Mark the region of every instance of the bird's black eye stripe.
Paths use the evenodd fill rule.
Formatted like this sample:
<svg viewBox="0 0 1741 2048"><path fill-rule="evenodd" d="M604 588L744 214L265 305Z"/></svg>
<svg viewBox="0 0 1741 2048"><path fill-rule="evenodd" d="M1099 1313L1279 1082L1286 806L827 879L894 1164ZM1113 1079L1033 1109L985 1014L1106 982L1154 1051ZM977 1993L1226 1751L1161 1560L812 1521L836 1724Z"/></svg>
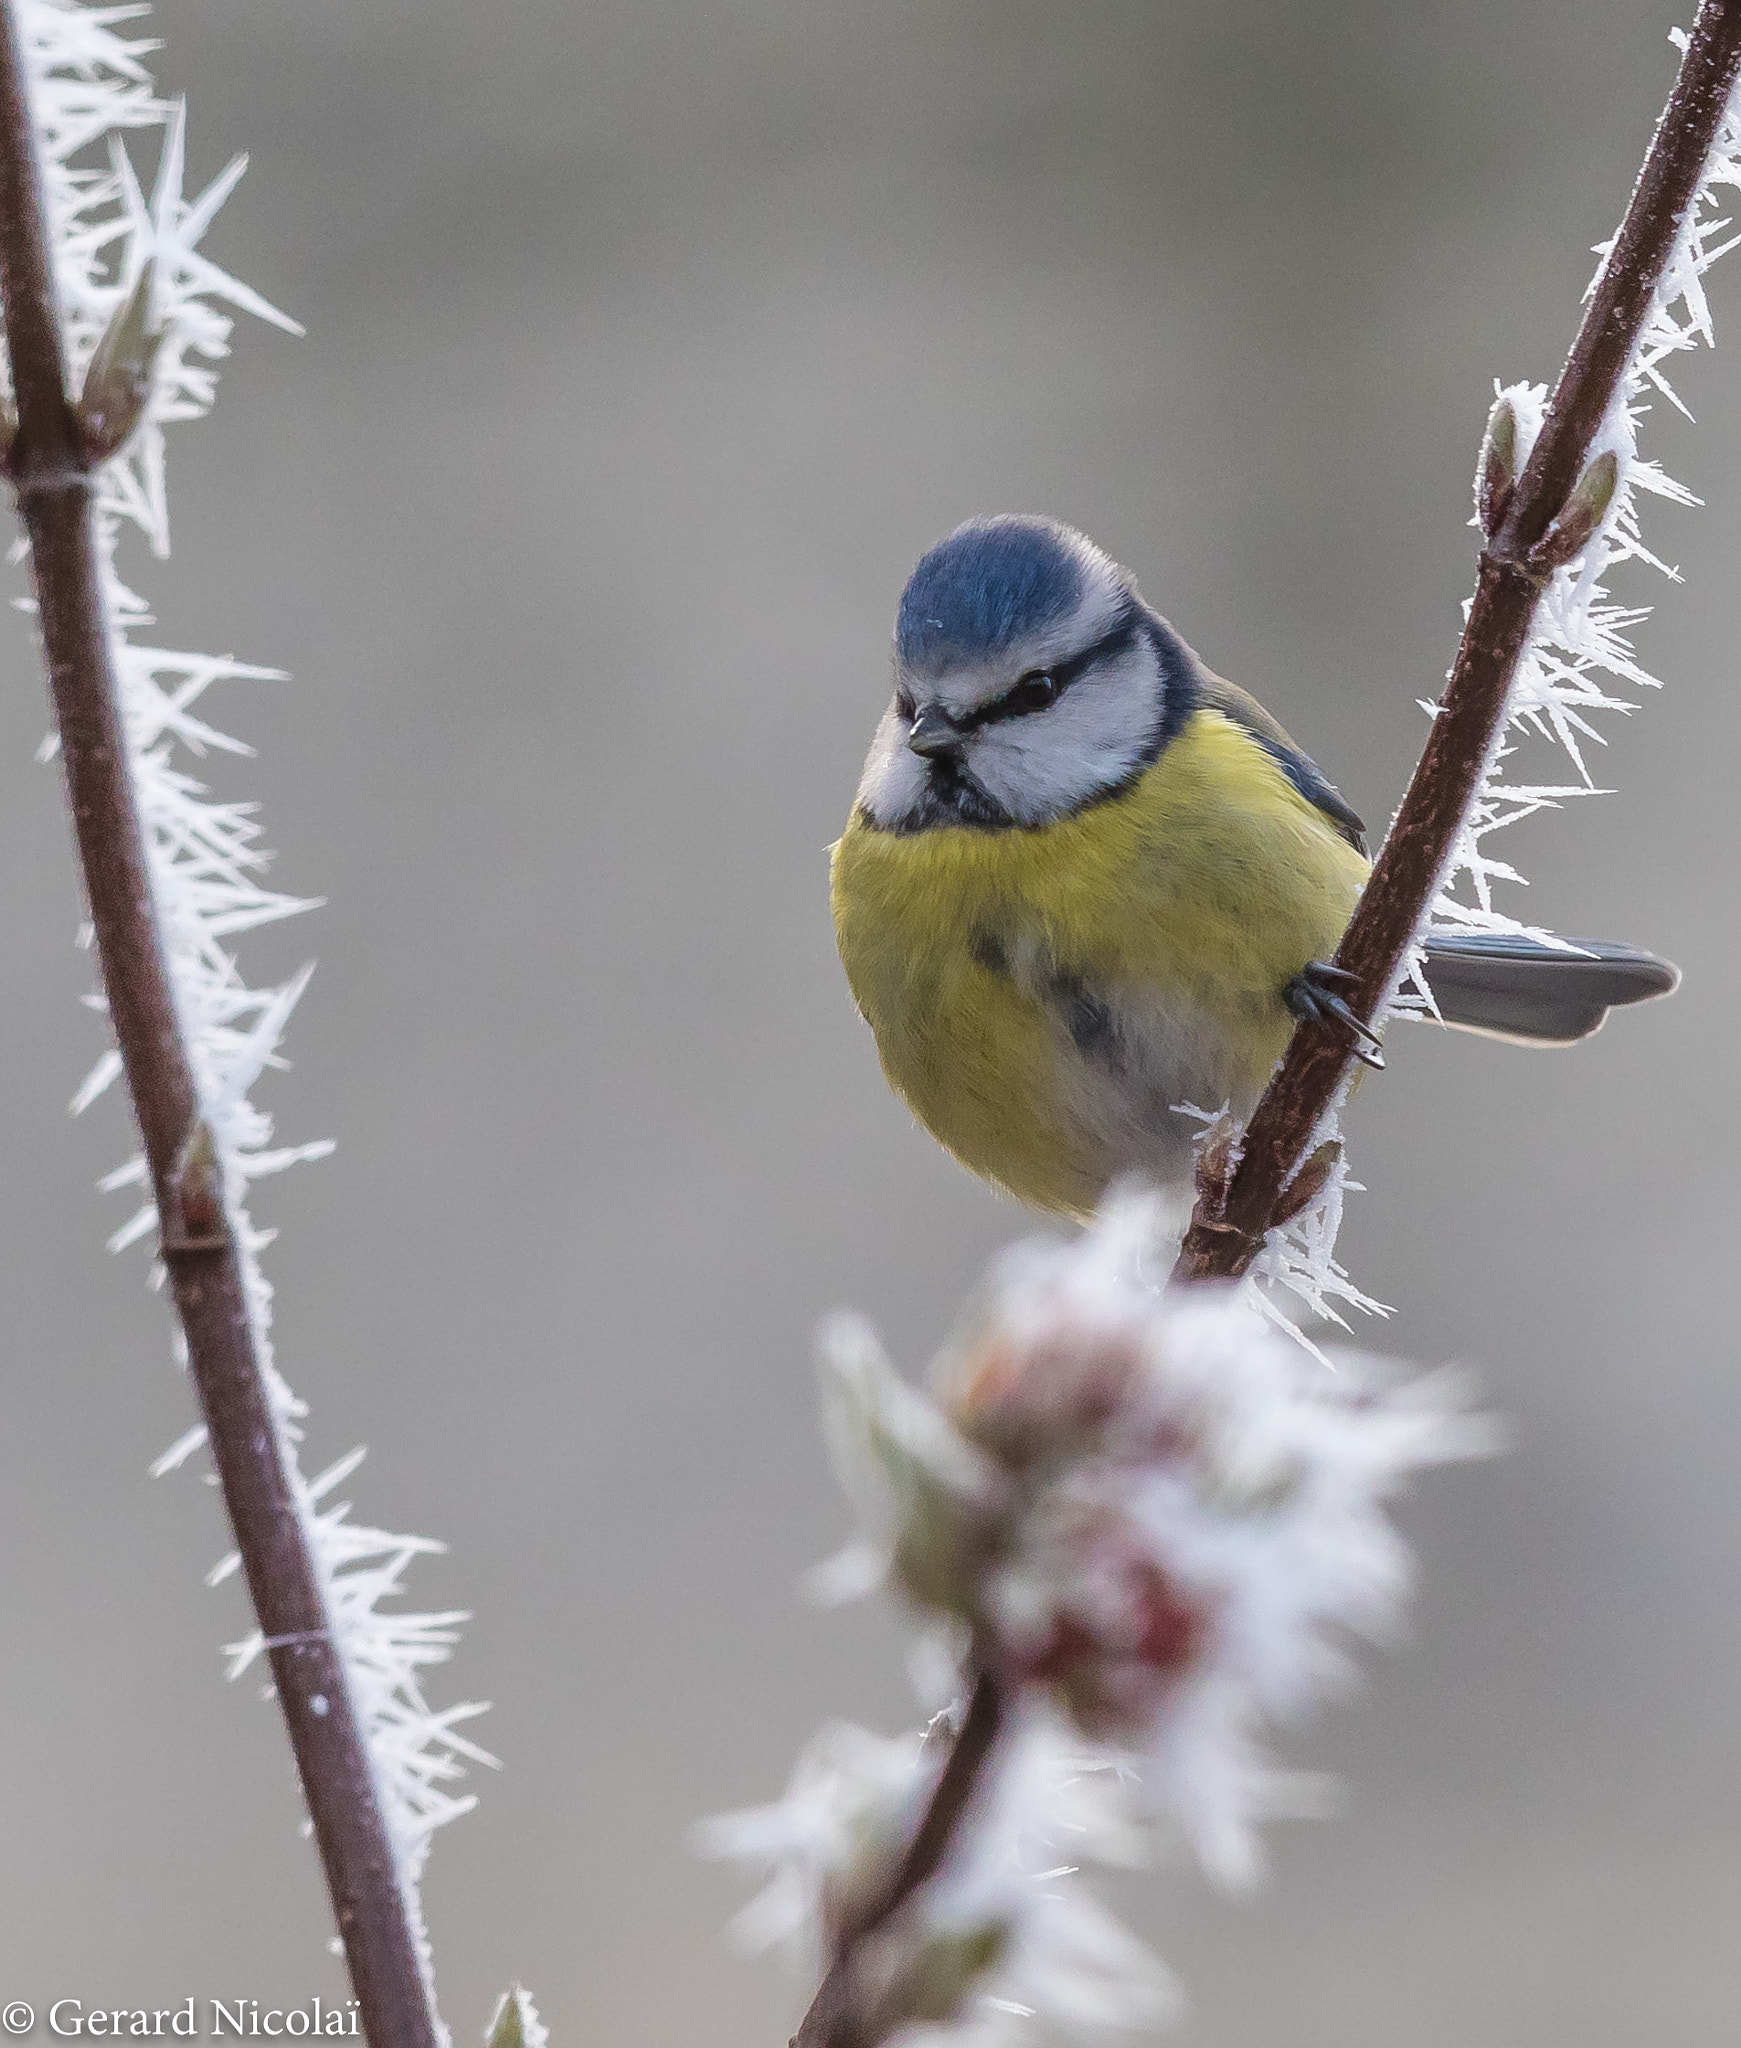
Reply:
<svg viewBox="0 0 1741 2048"><path fill-rule="evenodd" d="M1047 669L1023 675L1005 694L978 708L963 724L975 726L1038 713L1052 706L1072 684L1096 664L1127 649L1135 639L1139 624L1136 614L1128 613L1094 644Z"/></svg>
<svg viewBox="0 0 1741 2048"><path fill-rule="evenodd" d="M1061 664L1052 670L1031 672L1021 677L1011 689L973 711L964 722L976 728L983 725L1029 715L1048 709L1061 695L1069 679L1062 672L1065 666Z"/></svg>

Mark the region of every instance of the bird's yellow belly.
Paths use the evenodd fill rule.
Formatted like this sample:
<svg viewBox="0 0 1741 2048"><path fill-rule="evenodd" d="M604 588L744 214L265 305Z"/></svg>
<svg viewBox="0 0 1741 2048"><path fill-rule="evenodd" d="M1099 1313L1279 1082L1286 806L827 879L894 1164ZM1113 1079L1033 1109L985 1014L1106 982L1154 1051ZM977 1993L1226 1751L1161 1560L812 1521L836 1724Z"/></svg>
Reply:
<svg viewBox="0 0 1741 2048"><path fill-rule="evenodd" d="M1194 1123L1176 1105L1249 1110L1293 1029L1282 991L1304 963L1331 955L1364 880L1366 864L1293 789L1272 759L1217 713L1199 713L1130 791L1038 830L883 832L856 816L833 853L833 906L842 961L891 1083L929 1130L969 1167L1035 1207L1077 1216L1091 1209L1112 1178L1134 1170L1167 1184L1189 1180Z"/></svg>

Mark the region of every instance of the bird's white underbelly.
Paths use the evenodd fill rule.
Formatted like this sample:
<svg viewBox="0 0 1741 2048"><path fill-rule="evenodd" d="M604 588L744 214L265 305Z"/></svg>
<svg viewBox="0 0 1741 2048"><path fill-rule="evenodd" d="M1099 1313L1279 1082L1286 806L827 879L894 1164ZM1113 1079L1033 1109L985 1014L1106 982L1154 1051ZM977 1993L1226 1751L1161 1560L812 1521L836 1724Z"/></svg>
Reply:
<svg viewBox="0 0 1741 2048"><path fill-rule="evenodd" d="M1105 1035L1083 1043L1081 1034L1071 1034L1059 1079L1062 1105L1096 1159L1095 1175L1104 1182L1133 1172L1168 1185L1189 1185L1194 1169L1193 1141L1204 1126L1197 1110L1212 1117L1230 1102L1241 1116L1252 1108L1253 1092L1236 1077L1225 1051L1225 1027L1185 999L1144 990L1103 998L1111 1022Z"/></svg>

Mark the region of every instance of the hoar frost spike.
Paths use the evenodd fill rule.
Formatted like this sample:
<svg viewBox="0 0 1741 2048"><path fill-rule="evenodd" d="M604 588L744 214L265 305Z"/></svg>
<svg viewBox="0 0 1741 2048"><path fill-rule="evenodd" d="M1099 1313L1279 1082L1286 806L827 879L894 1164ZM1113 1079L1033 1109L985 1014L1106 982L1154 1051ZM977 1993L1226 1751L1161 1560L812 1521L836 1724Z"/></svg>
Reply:
<svg viewBox="0 0 1741 2048"><path fill-rule="evenodd" d="M88 8L58 0L15 0L36 135L70 388L83 391L94 456L116 450L95 474L95 531L133 785L147 843L156 912L196 1077L215 1173L238 1245L255 1339L292 1471L306 1411L270 1363L271 1291L258 1262L269 1235L251 1222L245 1200L250 1182L331 1150L326 1141L276 1147L269 1117L250 1100L255 1081L278 1060L283 1031L309 977L307 968L279 987L250 988L230 950L237 935L312 907L264 884L265 858L251 805L214 799L178 758L252 751L199 715L208 690L225 681L277 679L278 671L152 645L140 636L153 623L145 601L120 580L113 558L122 533L133 528L159 557L169 548L164 427L209 411L236 310L298 333L297 325L200 253L201 237L246 166L238 157L198 196L186 196L184 109L159 97L144 60L155 45L117 32L141 7ZM446 1658L461 1614L393 1614L410 1559L440 1545L359 1526L329 1496L361 1459L356 1451L313 1481L292 1480L412 1908L433 1830L473 1803L450 1790L465 1760L490 1761L455 1729L480 1706L431 1709L421 1692L425 1668ZM154 130L160 149L151 191L142 188L122 139L128 130ZM72 1104L82 1111L119 1077L120 1057L112 1051L102 1056ZM149 1197L110 1241L117 1250L151 1233L158 1219ZM106 1177L106 1189L150 1188L143 1156ZM264 1647L258 1634L230 1650L232 1676L253 1662ZM204 1436L192 1430L153 1469L168 1470L190 1456Z"/></svg>

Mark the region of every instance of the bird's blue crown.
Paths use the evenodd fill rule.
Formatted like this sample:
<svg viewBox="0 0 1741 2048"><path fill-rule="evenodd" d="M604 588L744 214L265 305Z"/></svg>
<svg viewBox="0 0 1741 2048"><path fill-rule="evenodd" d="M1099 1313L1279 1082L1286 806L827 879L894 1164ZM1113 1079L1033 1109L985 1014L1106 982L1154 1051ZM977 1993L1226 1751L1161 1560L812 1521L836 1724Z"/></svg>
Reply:
<svg viewBox="0 0 1741 2048"><path fill-rule="evenodd" d="M920 560L903 593L896 626L896 652L904 666L921 671L948 659L991 656L1067 617L1082 600L1092 546L1072 530L1050 519L1013 515L969 521L930 549Z"/></svg>

